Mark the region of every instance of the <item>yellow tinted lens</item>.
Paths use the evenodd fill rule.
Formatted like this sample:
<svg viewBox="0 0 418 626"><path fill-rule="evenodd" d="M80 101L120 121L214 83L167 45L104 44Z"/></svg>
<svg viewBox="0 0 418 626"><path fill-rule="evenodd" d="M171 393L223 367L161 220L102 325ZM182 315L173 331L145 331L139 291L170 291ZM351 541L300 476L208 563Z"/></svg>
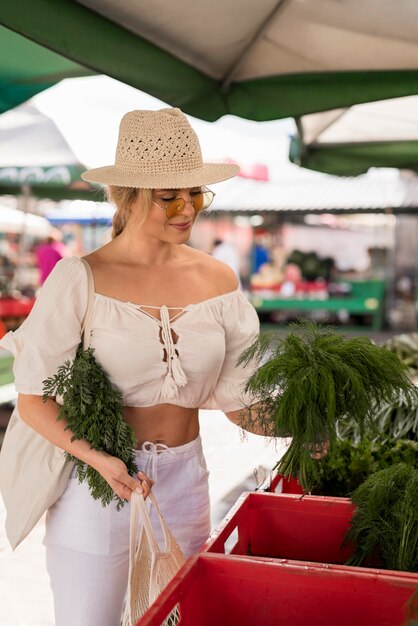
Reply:
<svg viewBox="0 0 418 626"><path fill-rule="evenodd" d="M208 191L197 194L193 200L193 204L196 214L208 208L213 200L214 195L212 191Z"/></svg>
<svg viewBox="0 0 418 626"><path fill-rule="evenodd" d="M204 203L203 193L198 193L200 194L196 194L192 200L192 204L196 213L197 213L203 210L204 206L203 207Z"/></svg>
<svg viewBox="0 0 418 626"><path fill-rule="evenodd" d="M184 200L181 198L177 198L167 203L166 208L166 212L167 218L171 219L172 218L179 214L184 208L185 204Z"/></svg>

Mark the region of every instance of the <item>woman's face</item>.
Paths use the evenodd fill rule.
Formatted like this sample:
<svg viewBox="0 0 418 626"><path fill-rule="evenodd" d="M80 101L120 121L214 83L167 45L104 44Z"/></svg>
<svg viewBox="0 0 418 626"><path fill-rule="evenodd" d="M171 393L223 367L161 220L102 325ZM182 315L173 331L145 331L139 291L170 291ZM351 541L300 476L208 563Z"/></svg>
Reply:
<svg viewBox="0 0 418 626"><path fill-rule="evenodd" d="M168 243L184 243L191 237L191 230L197 216L193 207L192 202L195 196L201 192L200 186L195 188L181 189L153 190L152 195L152 204L148 215L141 227L146 233ZM174 200L180 198L184 200L184 208L177 214L173 216L167 216L166 206Z"/></svg>

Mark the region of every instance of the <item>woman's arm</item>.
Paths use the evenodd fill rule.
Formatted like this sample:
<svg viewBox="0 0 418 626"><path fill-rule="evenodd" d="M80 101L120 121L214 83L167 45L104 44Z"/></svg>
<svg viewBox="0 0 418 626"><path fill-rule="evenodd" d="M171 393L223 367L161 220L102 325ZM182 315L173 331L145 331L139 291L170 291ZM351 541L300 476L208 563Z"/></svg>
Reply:
<svg viewBox="0 0 418 626"><path fill-rule="evenodd" d="M275 434L273 422L270 425L260 421L258 414L258 405L256 404L249 409L232 411L225 413L229 420L244 430L253 434L268 437L278 437L279 435ZM309 445L311 452L310 456L315 459L320 459L327 455L330 445L328 440Z"/></svg>
<svg viewBox="0 0 418 626"><path fill-rule="evenodd" d="M45 402L40 395L18 394L18 410L21 417L28 425L53 444L69 453L95 469L108 483L119 497L126 500L130 500L132 491L138 491L146 497L151 489L152 482L143 472L138 472L137 476L141 481L141 486L135 478L130 476L123 461L106 453L92 449L86 440L72 440L73 433L67 429L65 421L57 420L60 410L60 406L50 398Z"/></svg>
<svg viewBox="0 0 418 626"><path fill-rule="evenodd" d="M253 434L269 437L275 437L273 424L269 425L260 421L258 414L258 405L254 404L249 408L231 411L225 413L229 420L244 430Z"/></svg>

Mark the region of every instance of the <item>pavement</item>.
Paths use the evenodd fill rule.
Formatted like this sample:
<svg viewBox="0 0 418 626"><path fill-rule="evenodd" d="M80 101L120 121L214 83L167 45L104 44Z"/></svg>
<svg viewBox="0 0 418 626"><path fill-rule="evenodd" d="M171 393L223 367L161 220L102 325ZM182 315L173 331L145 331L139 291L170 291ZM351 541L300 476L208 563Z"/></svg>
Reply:
<svg viewBox="0 0 418 626"><path fill-rule="evenodd" d="M258 482L254 476L254 469L260 478L271 471L275 463L282 455L285 449L283 440L268 441L261 437L249 434L245 435L219 411L200 411L201 434L208 467L210 473L209 482L210 488L212 529L216 528L243 491L254 490ZM45 562L43 542L44 524L43 518L26 540L13 553L8 545L4 530L5 513L3 504L0 499L0 626L54 626L53 603Z"/></svg>

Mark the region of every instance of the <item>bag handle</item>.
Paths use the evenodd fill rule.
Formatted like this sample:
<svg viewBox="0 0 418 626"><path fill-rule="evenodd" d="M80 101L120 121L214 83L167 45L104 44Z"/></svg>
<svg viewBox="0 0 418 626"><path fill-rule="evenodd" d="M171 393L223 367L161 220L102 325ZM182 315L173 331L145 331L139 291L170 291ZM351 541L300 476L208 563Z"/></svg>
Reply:
<svg viewBox="0 0 418 626"><path fill-rule="evenodd" d="M171 550L171 540L167 525L160 511L154 495L151 490L148 497L157 514L158 519L162 528L164 537L164 550L160 549L153 530L149 511L142 494L132 493L131 500L130 540L130 554L132 559L134 554L138 551L140 542L137 541L139 525L139 518L141 518L142 526L146 534L151 549L154 554L168 554Z"/></svg>
<svg viewBox="0 0 418 626"><path fill-rule="evenodd" d="M94 297L94 281L92 272L91 268L89 264L84 258L80 257L80 260L83 264L85 268L87 276L88 292L88 296L86 312L83 321L81 331L83 338L83 347L85 351L89 348L91 340L91 333L92 313Z"/></svg>

